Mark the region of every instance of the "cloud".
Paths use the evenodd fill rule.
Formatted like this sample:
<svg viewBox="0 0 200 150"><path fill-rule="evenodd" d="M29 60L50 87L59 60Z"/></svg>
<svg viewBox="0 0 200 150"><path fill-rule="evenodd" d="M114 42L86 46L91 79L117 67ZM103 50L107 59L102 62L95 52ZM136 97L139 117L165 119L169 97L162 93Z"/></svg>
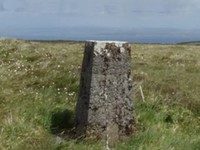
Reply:
<svg viewBox="0 0 200 150"><path fill-rule="evenodd" d="M79 6L79 2L75 0L56 0L58 1L52 0L7 0L6 3L6 5L8 9L10 12L21 13L21 12L31 14L52 14L73 14L77 13L79 8L76 6Z"/></svg>
<svg viewBox="0 0 200 150"><path fill-rule="evenodd" d="M5 10L4 6L0 3L0 11L4 11Z"/></svg>
<svg viewBox="0 0 200 150"><path fill-rule="evenodd" d="M130 7L128 8L133 10L131 11L134 13L151 13L156 14L154 13L161 14L167 14L176 15L177 13L186 14L195 13L200 12L200 1L198 0L189 0L191 1L185 0L151 0L145 1L147 0L142 0L138 1L134 0L135 2L131 9Z"/></svg>
<svg viewBox="0 0 200 150"><path fill-rule="evenodd" d="M29 10L27 9L29 4L27 0L16 0L17 2L15 3L18 3L14 5L16 6L14 10L16 12L26 12Z"/></svg>
<svg viewBox="0 0 200 150"><path fill-rule="evenodd" d="M0 11L5 11L4 4L4 0L0 0Z"/></svg>
<svg viewBox="0 0 200 150"><path fill-rule="evenodd" d="M26 20L29 20L37 25L40 23L47 25L55 24L59 26L59 24L64 26L69 24L76 25L83 25L92 24L102 26L140 26L179 26L200 26L200 21L197 16L199 15L200 11L200 0L122 0L98 0L100 1L90 0L79 1L77 0L0 0L0 11L5 11L8 15L13 16L18 16L13 18L17 18L17 23L19 19L24 17L25 22L29 22ZM6 18L5 14L1 13L0 16Z"/></svg>
<svg viewBox="0 0 200 150"><path fill-rule="evenodd" d="M200 12L200 1L198 0L193 0L187 1L189 0L183 0L183 1L176 10L179 11L189 13L195 13Z"/></svg>
<svg viewBox="0 0 200 150"><path fill-rule="evenodd" d="M200 1L198 0L161 0L106 0L102 0L98 1L90 0L81 1L75 0L33 0L0 0L0 11L4 11L5 9L9 11L16 12L41 13L60 13L67 14L65 13L74 14L80 13L78 14L95 15L130 15L133 13L141 13L149 15L149 13L165 14L188 13L195 13L200 12Z"/></svg>
<svg viewBox="0 0 200 150"><path fill-rule="evenodd" d="M75 14L92 16L96 15L107 16L123 16L135 14L144 14L149 15L153 14L168 15L173 15L179 13L185 14L194 13L200 12L200 0L166 0L138 0L103 0L99 1L89 0L82 1L74 0L31 0L0 0L0 11L4 11L5 9L8 11L19 13L23 12L40 14L44 13L57 14L57 13L65 15L65 14L76 15Z"/></svg>
<svg viewBox="0 0 200 150"><path fill-rule="evenodd" d="M4 2L0 3L0 6L2 3L2 6L5 5L7 10L11 12L19 13L24 12L35 14L41 14L46 13L53 14L64 14L62 15L69 14L71 15L75 14L92 16L101 14L102 15L114 15L121 14L123 13L125 8L124 9L123 4L128 2L130 0L125 0L125 2L121 2L120 0L103 0L99 1L89 0L82 1L74 0L56 0L58 1L52 0L7 0L3 3Z"/></svg>

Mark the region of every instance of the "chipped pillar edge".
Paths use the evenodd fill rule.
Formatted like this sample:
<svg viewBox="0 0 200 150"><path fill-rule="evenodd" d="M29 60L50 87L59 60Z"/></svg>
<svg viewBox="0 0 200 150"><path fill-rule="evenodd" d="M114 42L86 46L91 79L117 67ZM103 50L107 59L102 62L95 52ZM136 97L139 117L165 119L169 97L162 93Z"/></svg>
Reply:
<svg viewBox="0 0 200 150"><path fill-rule="evenodd" d="M80 78L79 92L78 99L75 110L75 118L74 122L75 126L75 137L84 137L86 133L88 122L88 111L89 107L90 93L92 73L92 63L93 59L94 49L95 44L91 42L86 42L85 44L84 55L82 63L82 66Z"/></svg>

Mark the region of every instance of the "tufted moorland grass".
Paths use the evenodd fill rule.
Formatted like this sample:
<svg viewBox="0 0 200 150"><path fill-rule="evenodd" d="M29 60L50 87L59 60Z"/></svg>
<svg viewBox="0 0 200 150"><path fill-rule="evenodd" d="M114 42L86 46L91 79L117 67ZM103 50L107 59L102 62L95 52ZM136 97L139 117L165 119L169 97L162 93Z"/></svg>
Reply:
<svg viewBox="0 0 200 150"><path fill-rule="evenodd" d="M2 39L0 42L0 139L0 149L5 150L27 150L66 150L70 149L79 150L99 150L105 147L102 143L94 139L90 138L78 141L66 138L67 131L73 127L74 108L76 103L78 91L81 66L83 55L84 43L76 42L64 42L60 41L56 42L26 41L18 40ZM118 143L115 149L140 150L196 150L200 149L200 68L200 47L192 45L166 45L144 44L131 44L132 50L132 66L134 85L134 91L135 107L137 119L137 131L134 135L122 142ZM144 90L145 102L142 101L139 86Z"/></svg>

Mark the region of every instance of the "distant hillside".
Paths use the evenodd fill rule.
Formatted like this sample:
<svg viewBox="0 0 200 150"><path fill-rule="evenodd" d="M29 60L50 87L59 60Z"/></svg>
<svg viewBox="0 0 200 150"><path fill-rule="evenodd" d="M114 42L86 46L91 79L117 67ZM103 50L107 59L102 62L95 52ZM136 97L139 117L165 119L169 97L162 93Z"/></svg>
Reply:
<svg viewBox="0 0 200 150"><path fill-rule="evenodd" d="M189 42L182 42L176 44L185 45L200 45L200 41L191 41Z"/></svg>

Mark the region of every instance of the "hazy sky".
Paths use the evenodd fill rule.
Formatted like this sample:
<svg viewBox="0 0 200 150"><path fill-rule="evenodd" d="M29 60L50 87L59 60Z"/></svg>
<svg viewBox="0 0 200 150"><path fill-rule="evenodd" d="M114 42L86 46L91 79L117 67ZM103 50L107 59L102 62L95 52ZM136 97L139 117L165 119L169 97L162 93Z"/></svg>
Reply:
<svg viewBox="0 0 200 150"><path fill-rule="evenodd" d="M0 28L17 27L23 27L27 28L32 27L54 27L77 26L86 26L109 27L136 28L139 27L148 27L171 28L178 28L187 29L200 28L200 0L0 0Z"/></svg>

